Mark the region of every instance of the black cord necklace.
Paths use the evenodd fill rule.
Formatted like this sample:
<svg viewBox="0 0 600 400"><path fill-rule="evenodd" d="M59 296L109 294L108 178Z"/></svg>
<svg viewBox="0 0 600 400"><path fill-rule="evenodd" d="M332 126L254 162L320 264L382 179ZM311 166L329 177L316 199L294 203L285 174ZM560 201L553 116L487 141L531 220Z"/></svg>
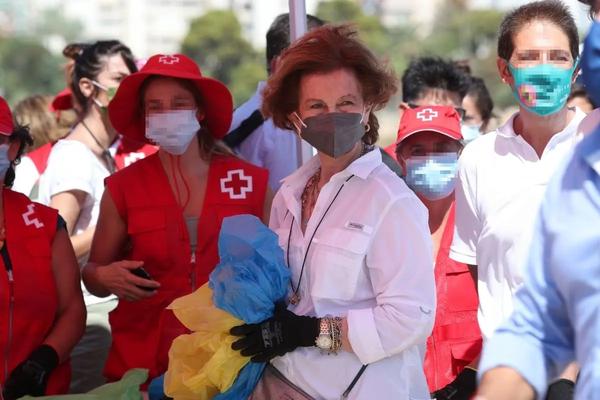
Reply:
<svg viewBox="0 0 600 400"><path fill-rule="evenodd" d="M301 299L299 295L299 290L303 275L308 254L313 240L316 233L328 212L339 195L346 183L352 179L355 175L354 174L347 178L338 190L334 197L327 208L323 214L311 236L307 249L304 255L299 278L299 279L295 289L291 281L290 284L293 292L289 300L290 303L294 305L298 304ZM290 269L289 252L292 232L295 220L294 216L292 214L292 220L288 237L286 255L286 259L288 267Z"/></svg>
<svg viewBox="0 0 600 400"><path fill-rule="evenodd" d="M114 159L110 153L109 150L104 148L100 143L91 130L85 123L84 120L80 121L82 125L87 131L93 139L98 146L102 149L102 157L105 163L110 174L114 173L116 169L116 163Z"/></svg>

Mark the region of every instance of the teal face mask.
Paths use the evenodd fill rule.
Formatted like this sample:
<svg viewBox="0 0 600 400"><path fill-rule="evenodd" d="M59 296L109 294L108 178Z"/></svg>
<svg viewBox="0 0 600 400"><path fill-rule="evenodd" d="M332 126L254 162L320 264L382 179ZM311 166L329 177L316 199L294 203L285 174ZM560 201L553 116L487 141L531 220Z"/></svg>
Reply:
<svg viewBox="0 0 600 400"><path fill-rule="evenodd" d="M571 88L573 73L577 66L577 59L571 69L562 69L550 64L542 64L530 67L516 68L509 63L509 68L514 79L513 95L526 110L541 116L545 116L553 114L561 110L566 104Z"/></svg>

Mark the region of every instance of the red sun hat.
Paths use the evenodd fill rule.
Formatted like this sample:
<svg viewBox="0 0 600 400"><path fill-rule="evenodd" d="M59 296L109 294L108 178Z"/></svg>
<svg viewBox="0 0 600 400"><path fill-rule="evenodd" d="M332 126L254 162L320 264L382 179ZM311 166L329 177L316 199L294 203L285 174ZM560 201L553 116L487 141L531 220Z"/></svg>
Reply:
<svg viewBox="0 0 600 400"><path fill-rule="evenodd" d="M0 134L7 136L11 136L13 132L14 128L13 119L12 113L8 104L4 98L0 96Z"/></svg>
<svg viewBox="0 0 600 400"><path fill-rule="evenodd" d="M54 112L59 111L68 110L73 108L72 93L69 87L65 88L55 95L50 105L50 111Z"/></svg>
<svg viewBox="0 0 600 400"><path fill-rule="evenodd" d="M462 140L463 138L461 131L460 118L458 113L452 106L423 106L415 108L405 109L401 118L397 134L396 145L412 135L424 131L433 131L444 135L456 140Z"/></svg>
<svg viewBox="0 0 600 400"><path fill-rule="evenodd" d="M108 109L109 117L113 126L119 133L138 141L151 143L145 136L145 118L143 112L140 112L140 89L144 81L151 76L160 76L185 79L191 81L198 89L205 101L203 105L205 116L204 120L213 137L220 139L226 135L231 124L233 111L233 103L231 94L225 85L218 80L202 76L200 69L193 60L182 54L165 55L159 54L149 58L147 62L141 70L126 77L121 83L114 97L109 104Z"/></svg>

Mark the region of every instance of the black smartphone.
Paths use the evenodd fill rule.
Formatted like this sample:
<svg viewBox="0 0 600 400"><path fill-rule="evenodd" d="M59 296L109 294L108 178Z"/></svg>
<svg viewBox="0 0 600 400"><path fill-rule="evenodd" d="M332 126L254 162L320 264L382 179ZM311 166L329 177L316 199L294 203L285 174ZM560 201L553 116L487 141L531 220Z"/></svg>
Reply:
<svg viewBox="0 0 600 400"><path fill-rule="evenodd" d="M152 280L152 279L149 273L142 267L138 267L138 268L131 270L130 272L135 275L141 278L145 279ZM156 289L137 285L135 285L139 288L143 290L149 291L153 291Z"/></svg>

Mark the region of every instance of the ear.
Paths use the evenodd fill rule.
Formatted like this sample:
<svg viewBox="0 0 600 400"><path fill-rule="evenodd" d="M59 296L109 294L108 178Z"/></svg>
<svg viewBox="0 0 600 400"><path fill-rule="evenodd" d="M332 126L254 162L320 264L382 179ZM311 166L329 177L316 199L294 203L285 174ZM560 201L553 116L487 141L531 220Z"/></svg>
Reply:
<svg viewBox="0 0 600 400"><path fill-rule="evenodd" d="M497 60L497 67L501 80L505 83L511 86L514 84L514 80L508 66L508 62L502 58L498 57Z"/></svg>
<svg viewBox="0 0 600 400"><path fill-rule="evenodd" d="M270 66L271 75L273 75L276 71L278 67L280 60L280 56L275 56L277 57L272 58L270 62Z"/></svg>
<svg viewBox="0 0 600 400"><path fill-rule="evenodd" d="M14 141L9 144L8 155L8 159L12 162L14 162L19 152L21 144L19 141Z"/></svg>
<svg viewBox="0 0 600 400"><path fill-rule="evenodd" d="M287 115L287 118L288 122L292 129L297 135L301 137L301 131L300 129L301 125L301 121L299 116L296 112L292 112Z"/></svg>
<svg viewBox="0 0 600 400"><path fill-rule="evenodd" d="M204 121L206 115L204 110L200 108L199 107L196 113L196 117L199 122Z"/></svg>
<svg viewBox="0 0 600 400"><path fill-rule="evenodd" d="M399 152L396 152L396 157L397 161L400 166L402 170L402 176L404 177L407 175L406 160L405 160L400 156Z"/></svg>
<svg viewBox="0 0 600 400"><path fill-rule="evenodd" d="M79 88L81 92L85 97L89 99L94 93L96 88L88 78L81 78L79 81Z"/></svg>

